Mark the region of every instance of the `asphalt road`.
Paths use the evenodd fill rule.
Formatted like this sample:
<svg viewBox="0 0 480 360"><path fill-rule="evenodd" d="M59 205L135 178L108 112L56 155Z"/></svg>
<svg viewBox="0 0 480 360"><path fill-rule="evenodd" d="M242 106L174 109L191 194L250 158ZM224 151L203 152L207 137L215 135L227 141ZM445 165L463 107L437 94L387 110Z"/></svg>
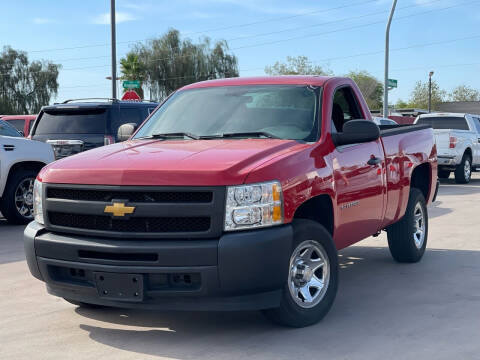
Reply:
<svg viewBox="0 0 480 360"><path fill-rule="evenodd" d="M397 264L391 260L384 235L369 239L341 252L340 285L336 301L331 311L322 322L312 327L300 329L288 329L269 324L258 312L226 313L167 313L111 309L95 310L80 309L46 293L43 284L31 277L24 260L22 238L23 227L0 223L0 359L144 359L157 358L192 359L383 359L480 359L480 177L477 173L469 185L457 185L451 179L442 183L437 201L430 209L430 228L428 248L423 260L417 264Z"/></svg>

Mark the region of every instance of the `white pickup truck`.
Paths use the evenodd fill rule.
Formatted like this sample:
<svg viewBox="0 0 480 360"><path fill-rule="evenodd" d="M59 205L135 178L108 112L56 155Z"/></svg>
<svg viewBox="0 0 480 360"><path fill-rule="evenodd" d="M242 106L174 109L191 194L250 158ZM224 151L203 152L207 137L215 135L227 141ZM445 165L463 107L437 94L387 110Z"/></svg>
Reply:
<svg viewBox="0 0 480 360"><path fill-rule="evenodd" d="M414 124L428 124L433 127L436 140L438 159L438 177L446 179L453 170L457 183L469 183L472 171L480 170L480 115L467 114L461 113L431 113L429 114L423 114L417 117Z"/></svg>
<svg viewBox="0 0 480 360"><path fill-rule="evenodd" d="M51 145L36 141L29 140L25 138L15 129L4 121L0 120L0 212L9 222L17 224L23 224L27 223L33 219L33 187L34 181L40 169L47 164L54 161L54 154Z"/></svg>

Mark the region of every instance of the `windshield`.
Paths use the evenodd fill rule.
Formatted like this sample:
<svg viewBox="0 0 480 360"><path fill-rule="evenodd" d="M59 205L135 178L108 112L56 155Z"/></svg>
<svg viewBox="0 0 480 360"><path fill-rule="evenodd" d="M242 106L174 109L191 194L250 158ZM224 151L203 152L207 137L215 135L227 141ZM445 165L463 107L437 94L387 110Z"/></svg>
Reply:
<svg viewBox="0 0 480 360"><path fill-rule="evenodd" d="M203 88L180 91L167 100L152 116L149 120L138 132L134 138L147 137L157 134L180 133L188 133L197 136L211 136L236 133L243 133L247 138L249 133L266 133L278 138L309 141L316 141L318 134L318 127L316 119L316 112L318 100L318 93L310 87L302 86L266 85L268 86L238 86Z"/></svg>
<svg viewBox="0 0 480 360"><path fill-rule="evenodd" d="M41 116L35 129L35 135L60 134L105 134L107 112L105 108L101 109L67 110L56 110L45 112Z"/></svg>
<svg viewBox="0 0 480 360"><path fill-rule="evenodd" d="M449 117L443 116L445 117L420 117L417 122L417 124L426 124L430 125L434 129L446 129L465 130L469 130L469 128L466 119L463 117Z"/></svg>

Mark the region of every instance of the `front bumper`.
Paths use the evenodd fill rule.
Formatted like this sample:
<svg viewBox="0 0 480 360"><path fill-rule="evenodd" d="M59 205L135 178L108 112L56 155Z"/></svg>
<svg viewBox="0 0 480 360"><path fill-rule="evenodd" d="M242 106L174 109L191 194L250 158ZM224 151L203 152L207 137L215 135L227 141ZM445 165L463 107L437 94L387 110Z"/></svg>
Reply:
<svg viewBox="0 0 480 360"><path fill-rule="evenodd" d="M265 229L223 234L219 239L151 240L123 240L90 237L68 234L52 233L36 222L31 222L25 230L25 250L28 266L33 276L45 282L49 293L61 297L82 302L117 307L174 310L252 310L279 307L283 287L288 276L288 266L293 234L291 225L287 225ZM141 301L112 299L102 296L96 286L96 274L100 273L141 274L143 281Z"/></svg>

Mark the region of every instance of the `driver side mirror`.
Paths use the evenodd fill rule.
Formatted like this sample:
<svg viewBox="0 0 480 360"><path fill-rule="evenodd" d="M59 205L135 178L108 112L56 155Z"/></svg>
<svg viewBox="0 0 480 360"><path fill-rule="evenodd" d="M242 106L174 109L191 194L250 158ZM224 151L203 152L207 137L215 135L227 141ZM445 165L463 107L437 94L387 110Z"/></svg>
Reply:
<svg viewBox="0 0 480 360"><path fill-rule="evenodd" d="M118 129L117 136L117 140L120 142L128 140L135 131L138 125L135 123L128 123L121 125Z"/></svg>
<svg viewBox="0 0 480 360"><path fill-rule="evenodd" d="M380 130L378 126L372 121L361 119L357 120L351 120L344 123L343 128L343 132L335 133L332 134L332 138L336 146L360 143L370 142L379 139L380 135Z"/></svg>

